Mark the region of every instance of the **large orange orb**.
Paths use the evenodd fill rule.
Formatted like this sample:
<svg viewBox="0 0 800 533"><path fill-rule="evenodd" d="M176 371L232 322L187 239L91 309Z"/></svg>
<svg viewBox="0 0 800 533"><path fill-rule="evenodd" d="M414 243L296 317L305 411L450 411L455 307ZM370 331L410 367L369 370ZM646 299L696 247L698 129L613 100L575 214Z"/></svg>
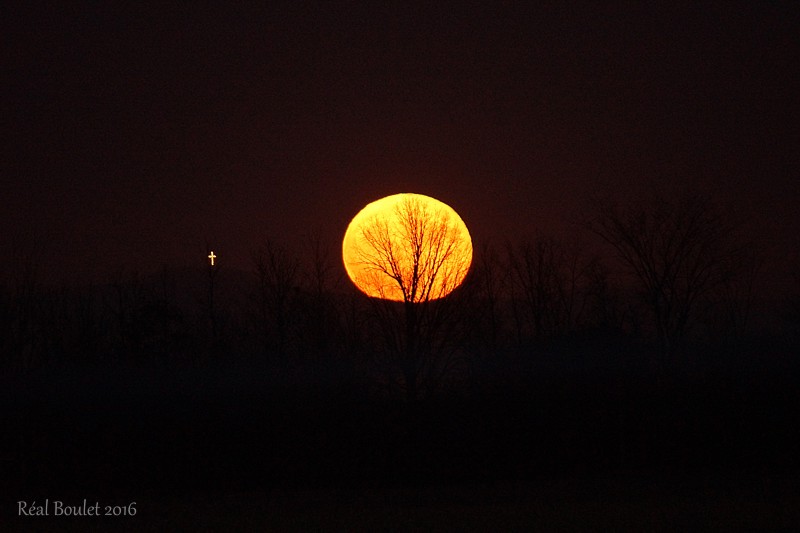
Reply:
<svg viewBox="0 0 800 533"><path fill-rule="evenodd" d="M468 229L455 210L443 202L421 194L403 193L389 196L368 204L351 221L345 234L342 247L344 265L349 277L356 286L368 296L396 301L417 303L445 297L463 282L471 265L473 249Z"/></svg>

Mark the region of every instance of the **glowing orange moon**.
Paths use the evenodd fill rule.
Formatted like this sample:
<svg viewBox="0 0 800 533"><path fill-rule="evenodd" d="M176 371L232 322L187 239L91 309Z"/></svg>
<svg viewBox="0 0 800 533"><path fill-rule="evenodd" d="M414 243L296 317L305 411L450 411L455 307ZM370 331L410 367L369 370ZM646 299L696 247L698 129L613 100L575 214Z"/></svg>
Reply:
<svg viewBox="0 0 800 533"><path fill-rule="evenodd" d="M386 197L368 204L351 221L345 234L342 247L344 265L349 277L359 290L371 297L416 303L445 297L463 282L471 265L473 249L468 229L456 211L443 202L421 194L403 193Z"/></svg>

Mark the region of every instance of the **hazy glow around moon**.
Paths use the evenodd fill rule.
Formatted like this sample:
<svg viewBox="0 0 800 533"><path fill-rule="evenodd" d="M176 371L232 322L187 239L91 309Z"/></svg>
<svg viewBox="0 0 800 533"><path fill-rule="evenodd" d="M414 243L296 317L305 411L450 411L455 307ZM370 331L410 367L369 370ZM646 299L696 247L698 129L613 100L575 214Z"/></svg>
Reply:
<svg viewBox="0 0 800 533"><path fill-rule="evenodd" d="M445 203L428 196L410 193L402 193L383 198L367 205L355 216L349 225L343 241L343 259L348 276L361 291L371 297L416 303L444 297L461 284L466 276L472 260L472 243L467 227L457 213Z"/></svg>

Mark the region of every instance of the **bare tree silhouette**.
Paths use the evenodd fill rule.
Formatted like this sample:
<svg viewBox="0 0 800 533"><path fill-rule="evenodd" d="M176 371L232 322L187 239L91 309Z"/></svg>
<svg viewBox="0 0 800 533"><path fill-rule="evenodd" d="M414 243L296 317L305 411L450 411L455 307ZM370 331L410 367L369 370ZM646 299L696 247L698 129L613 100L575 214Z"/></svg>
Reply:
<svg viewBox="0 0 800 533"><path fill-rule="evenodd" d="M331 249L321 238L319 234L314 234L308 238L306 243L310 257L310 261L302 273L303 287L305 291L302 304L299 309L302 327L301 340L306 352L314 359L318 361L324 356L329 355L334 346L338 323L335 302L331 292L337 287L340 280L335 278Z"/></svg>
<svg viewBox="0 0 800 533"><path fill-rule="evenodd" d="M12 240L11 249L10 268L5 277L9 280L7 307L9 311L7 326L10 359L3 358L3 364L18 368L28 368L36 365L45 355L41 325L43 298L43 287L40 273L44 251L44 244L38 233L34 231L26 235L18 235Z"/></svg>
<svg viewBox="0 0 800 533"><path fill-rule="evenodd" d="M359 248L359 262L367 267L368 285L376 290L383 298L393 298L410 304L425 302L443 297L450 293L463 278L468 269L471 256L471 244L461 233L457 224L446 210L436 208L409 195L397 205L395 215L400 224L396 225L386 216L378 215L362 228L361 237L365 245Z"/></svg>
<svg viewBox="0 0 800 533"><path fill-rule="evenodd" d="M559 241L551 238L541 238L533 242L525 241L515 246L509 243L507 247L507 254L510 278L509 283L512 302L512 313L515 319L518 339L525 338L541 339L565 334L573 331L582 318L588 302L588 290L593 263L591 258L585 257L576 250L569 249Z"/></svg>
<svg viewBox="0 0 800 533"><path fill-rule="evenodd" d="M395 215L398 225L385 216L378 215L362 228L359 237L362 241L358 259L365 268L361 282L381 297L373 300L381 331L388 351L400 368L408 400L412 401L436 388L451 367L452 360L453 318L454 305L445 298L463 279L470 265L472 248L468 236L464 235L446 210L436 208L409 195L397 205Z"/></svg>
<svg viewBox="0 0 800 533"><path fill-rule="evenodd" d="M588 226L591 231L611 245L622 262L635 277L643 301L652 314L657 340L663 357L668 358L681 348L687 329L700 298L722 281L726 265L731 258L730 239L732 228L708 197L690 194L673 201L658 196L634 206L623 208L608 200L596 200Z"/></svg>
<svg viewBox="0 0 800 533"><path fill-rule="evenodd" d="M505 330L506 311L505 306L506 291L509 276L496 249L487 243L483 245L477 257L470 277L471 287L474 297L470 307L473 314L471 319L472 325L470 329L471 337L470 343L476 355L482 355L486 356L495 355L503 348L503 334Z"/></svg>
<svg viewBox="0 0 800 533"><path fill-rule="evenodd" d="M133 329L132 324L135 311L142 301L143 291L136 272L131 272L127 274L121 270L114 274L109 282L110 290L104 297L104 304L106 312L110 314L111 320L112 351L111 356L118 359L123 359L129 357L133 350Z"/></svg>
<svg viewBox="0 0 800 533"><path fill-rule="evenodd" d="M292 318L292 305L299 275L299 264L296 258L291 255L287 249L268 240L260 249L253 254L253 262L258 282L257 302L259 327L263 338L265 352L274 351L282 359L286 358Z"/></svg>
<svg viewBox="0 0 800 533"><path fill-rule="evenodd" d="M712 315L708 321L714 323L714 332L723 342L727 341L730 349L736 349L736 345L751 329L753 310L755 304L758 281L762 272L763 260L756 246L748 243L732 249L723 266L721 278L711 296L712 301L708 303L712 310Z"/></svg>

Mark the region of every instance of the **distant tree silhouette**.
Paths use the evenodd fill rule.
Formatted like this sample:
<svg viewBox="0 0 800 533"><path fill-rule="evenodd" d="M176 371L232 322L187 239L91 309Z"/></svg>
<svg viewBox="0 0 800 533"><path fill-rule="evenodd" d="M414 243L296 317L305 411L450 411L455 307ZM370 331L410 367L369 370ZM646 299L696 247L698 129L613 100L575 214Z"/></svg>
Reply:
<svg viewBox="0 0 800 533"><path fill-rule="evenodd" d="M110 283L111 291L104 295L104 307L111 316L111 333L112 357L125 359L131 356L136 349L135 315L137 310L144 304L144 290L136 272L131 272L126 275L122 270L114 274Z"/></svg>
<svg viewBox="0 0 800 533"><path fill-rule="evenodd" d="M308 239L307 243L310 254L310 261L307 268L303 269L302 276L304 292L302 305L299 310L302 319L300 323L302 331L300 336L305 349L314 360L330 354L334 347L338 324L335 305L331 292L336 289L337 281L334 276L334 269L331 259L331 251L317 234Z"/></svg>
<svg viewBox="0 0 800 533"><path fill-rule="evenodd" d="M763 264L763 261L756 247L748 242L732 248L721 268L720 281L710 293L706 303L710 332L718 342L722 341L732 349L750 331L758 284Z"/></svg>
<svg viewBox="0 0 800 533"><path fill-rule="evenodd" d="M71 318L69 332L69 344L67 352L87 360L99 360L106 356L108 331L108 324L101 312L97 295L88 288L86 293L76 292L71 295Z"/></svg>
<svg viewBox="0 0 800 533"><path fill-rule="evenodd" d="M451 259L466 256L471 245L461 234L454 220L444 211L429 207L414 197L408 197L398 205L396 215L400 222L399 231L393 231L389 220L379 215L362 229L361 239L364 245L361 249L359 259L368 269L370 282L376 294L384 294L392 286L402 294L402 302L378 298L371 299L387 351L399 367L403 378L407 399L413 402L422 394L428 394L439 385L453 363L454 308L453 301L444 297L456 287L468 265Z"/></svg>
<svg viewBox="0 0 800 533"><path fill-rule="evenodd" d="M466 280L467 288L473 296L470 303L470 311L469 344L473 353L482 357L489 357L495 355L505 347L503 338L506 331L506 301L507 297L508 273L497 250L487 243L481 247L480 252L476 255L470 277Z"/></svg>
<svg viewBox="0 0 800 533"><path fill-rule="evenodd" d="M658 196L636 205L621 207L609 200L596 200L588 224L589 229L612 247L623 264L634 275L643 301L651 313L659 346L664 357L668 357L680 349L690 322L700 299L723 280L724 271L731 257L730 238L732 229L713 203L704 196L690 194L671 200Z"/></svg>
<svg viewBox="0 0 800 533"><path fill-rule="evenodd" d="M36 365L42 357L47 357L43 346L42 323L43 288L40 277L40 269L44 250L41 238L35 233L27 235L19 235L12 240L11 247L10 268L7 274L10 284L8 291L9 322L7 325L10 335L8 344L10 345L9 356L5 362L10 366L20 368L29 368Z"/></svg>
<svg viewBox="0 0 800 533"><path fill-rule="evenodd" d="M126 273L121 270L115 274L107 289L102 295L102 316L93 317L88 295L72 298L80 313L77 317L83 325L82 330L92 327L108 350L106 357L144 362L149 361L173 359L184 359L196 357L208 337L207 321L209 313L208 293L204 295L204 301L200 306L203 327L196 331L192 329L187 316L176 300L176 281L167 267L162 267L156 275L143 277L134 271ZM199 335L204 340L193 343L191 338Z"/></svg>
<svg viewBox="0 0 800 533"><path fill-rule="evenodd" d="M0 283L0 353L5 354L0 361L0 369L4 368L12 364L11 358L14 353L14 332L12 327L12 323L14 319L12 312L13 308L13 302L9 288L4 283Z"/></svg>
<svg viewBox="0 0 800 533"><path fill-rule="evenodd" d="M155 299L145 302L134 310L131 323L131 339L135 353L141 358L147 360L158 359L156 360L178 359L185 353L188 345L186 327L184 323L184 318L176 306L165 300Z"/></svg>
<svg viewBox="0 0 800 533"><path fill-rule="evenodd" d="M264 349L268 356L271 352L285 362L293 318L294 304L300 273L298 260L283 246L269 240L253 254L253 263L258 282L257 301L258 328L262 336Z"/></svg>
<svg viewBox="0 0 800 533"><path fill-rule="evenodd" d="M511 307L516 326L518 340L550 338L572 332L583 319L589 300L592 274L597 278L596 262L552 238L540 238L535 241L524 241L515 245L510 242L507 246L507 254Z"/></svg>
<svg viewBox="0 0 800 533"><path fill-rule="evenodd" d="M789 341L795 346L800 346L800 263L796 263L790 267L790 284L788 292L783 298L782 305L782 323L781 325L787 335Z"/></svg>
<svg viewBox="0 0 800 533"><path fill-rule="evenodd" d="M626 311L620 288L611 281L608 267L595 256L587 262L585 269L586 284L585 291L587 296L585 321L589 326L607 331L612 330L619 333L629 326L629 315Z"/></svg>

